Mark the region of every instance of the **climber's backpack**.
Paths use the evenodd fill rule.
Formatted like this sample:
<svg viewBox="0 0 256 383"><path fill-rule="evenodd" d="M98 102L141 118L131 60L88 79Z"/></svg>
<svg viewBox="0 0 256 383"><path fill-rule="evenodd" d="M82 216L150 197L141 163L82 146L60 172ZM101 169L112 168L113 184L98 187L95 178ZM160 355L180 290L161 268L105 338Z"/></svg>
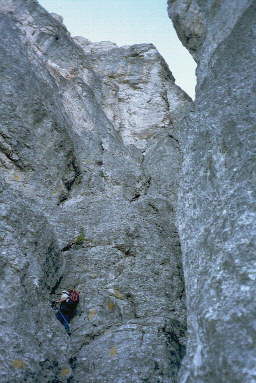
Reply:
<svg viewBox="0 0 256 383"><path fill-rule="evenodd" d="M79 302L79 295L80 293L78 291L74 290L70 290L68 291L69 293L69 297L72 302L78 304Z"/></svg>

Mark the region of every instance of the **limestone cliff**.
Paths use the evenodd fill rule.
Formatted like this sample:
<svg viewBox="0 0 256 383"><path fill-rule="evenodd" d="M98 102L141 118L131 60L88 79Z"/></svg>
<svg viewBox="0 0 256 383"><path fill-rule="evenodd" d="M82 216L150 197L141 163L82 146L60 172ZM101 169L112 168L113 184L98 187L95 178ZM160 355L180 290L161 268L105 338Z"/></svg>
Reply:
<svg viewBox="0 0 256 383"><path fill-rule="evenodd" d="M181 154L177 132L174 128L191 107L191 100L176 86L167 65L153 46L144 44L120 48L111 43L92 43L82 38L72 38L57 15L50 15L34 0L8 0L1 3L1 123L0 127L1 265L0 379L2 383L35 382L112 383L175 382L185 346L186 314L183 276L179 238L175 222L178 176L180 168ZM62 288L74 287L82 292L78 313L72 324L72 336L68 337L60 324L56 319L49 303Z"/></svg>
<svg viewBox="0 0 256 383"><path fill-rule="evenodd" d="M48 14L35 0L7 0L0 3L1 32L0 49L1 96L0 115L0 264L1 268L0 381L4 383L34 382L63 383L248 383L255 382L255 157L255 20L256 6L252 0L168 0L168 8L179 37L198 63L196 99L194 104L175 82L166 64L152 44L119 47L111 42L93 43L82 37L71 37L58 14ZM81 291L81 300L70 339L49 305L60 289L73 287Z"/></svg>
<svg viewBox="0 0 256 383"><path fill-rule="evenodd" d="M192 52L198 63L195 109L180 126L181 135L180 140L183 156L179 197L178 223L183 255L183 262L186 284L188 319L188 338L187 353L181 373L180 383L252 383L256 381L255 368L256 353L255 344L255 281L256 277L255 260L255 235L256 231L255 192L255 75L256 52L255 48L256 22L256 5L254 1L244 0L203 1L199 0L169 0L169 12L183 44Z"/></svg>

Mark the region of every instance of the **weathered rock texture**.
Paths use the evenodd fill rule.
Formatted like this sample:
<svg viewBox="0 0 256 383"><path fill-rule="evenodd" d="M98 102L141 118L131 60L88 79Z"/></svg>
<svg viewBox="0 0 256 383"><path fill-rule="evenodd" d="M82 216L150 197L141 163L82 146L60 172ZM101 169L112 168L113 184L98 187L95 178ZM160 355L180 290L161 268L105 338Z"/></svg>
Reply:
<svg viewBox="0 0 256 383"><path fill-rule="evenodd" d="M1 3L1 122L0 131L1 265L0 380L4 383L16 382L157 383L175 382L184 349L186 315L180 245L175 222L176 196L181 153L173 123L178 124L191 104L190 99L174 84L174 80L165 63L154 47L146 44L119 48L111 43L93 44L82 38L72 39L57 15L50 15L33 0L7 0ZM49 302L61 288L75 287L82 292L78 314L72 323L72 337L68 337L55 317Z"/></svg>
<svg viewBox="0 0 256 383"><path fill-rule="evenodd" d="M202 44L205 36L206 24L205 14L203 12L197 0L169 0L168 3L168 11L169 15L172 19L177 32L178 36L183 44L188 49L195 59L197 59L197 53Z"/></svg>
<svg viewBox="0 0 256 383"><path fill-rule="evenodd" d="M244 0L202 1L169 0L169 10L179 35L186 46L192 51L198 62L197 76L198 82L196 94L195 109L182 125L181 144L183 155L178 217L183 256L184 271L186 283L188 319L188 339L187 352L181 374L180 382L185 383L252 383L256 381L255 296L255 282L256 278L255 251L256 218L255 209L255 109L255 75L256 53L255 47L256 27L256 5L254 1Z"/></svg>
<svg viewBox="0 0 256 383"><path fill-rule="evenodd" d="M75 40L83 49L86 54L90 54L92 62L93 68L101 78L103 89L103 98L101 103L107 116L113 123L116 130L119 131L125 144L133 144L140 148L145 150L149 139L153 139L170 126L174 124L182 118L187 107L187 103L184 99L184 92L174 83L174 79L168 67L154 46L150 44L142 44L130 46L117 47L115 44L107 42L93 43L81 37L76 37Z"/></svg>

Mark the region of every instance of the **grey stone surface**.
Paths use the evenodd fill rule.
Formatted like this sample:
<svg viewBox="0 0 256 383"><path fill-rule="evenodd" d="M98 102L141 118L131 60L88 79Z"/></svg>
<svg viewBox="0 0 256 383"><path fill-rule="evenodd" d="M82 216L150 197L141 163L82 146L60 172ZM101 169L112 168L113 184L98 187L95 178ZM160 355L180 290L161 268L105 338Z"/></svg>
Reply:
<svg viewBox="0 0 256 383"><path fill-rule="evenodd" d="M184 31L179 34L186 34L186 19L193 18L195 6L205 19L205 33L197 53L198 68L197 73L198 82L196 94L195 109L182 124L180 140L183 154L183 162L179 195L178 223L183 256L183 262L186 285L188 320L188 338L187 351L180 377L180 383L232 383L252 383L256 381L255 296L255 235L256 231L255 196L255 70L256 57L255 46L256 5L254 1L200 1L190 2L194 8L186 7L189 2L183 1L170 2L171 10L176 26ZM175 13L181 10L180 17Z"/></svg>
<svg viewBox="0 0 256 383"><path fill-rule="evenodd" d="M1 263L0 380L4 383L28 382L119 383L164 383L175 382L185 345L186 315L180 244L175 222L177 187L181 156L177 133L173 125L180 121L191 104L189 98L174 84L174 80L163 60L152 45L139 45L119 48L110 42L93 43L81 38L72 39L58 16L49 14L34 0L8 0L1 3L1 102L0 149L0 207ZM77 315L72 324L72 337L68 337L63 328L56 320L49 303L61 289L73 287L81 291L81 301Z"/></svg>
<svg viewBox="0 0 256 383"><path fill-rule="evenodd" d="M173 125L184 116L186 110L190 107L191 101L189 97L175 84L174 79L167 65L164 60L156 49L153 44L139 44L131 46L125 46L119 47L115 44L108 42L92 43L87 39L80 37L73 38L77 44L82 47L86 55L90 55L92 66L100 78L102 86L102 97L101 104L105 113L121 136L126 145L134 145L145 151L149 143L150 143L168 128Z"/></svg>
<svg viewBox="0 0 256 383"><path fill-rule="evenodd" d="M177 32L178 36L183 44L190 52L196 61L198 56L198 51L202 45L205 37L206 25L206 17L204 12L197 0L168 0L168 12L169 16L172 20L175 28ZM210 3L209 1L204 3Z"/></svg>

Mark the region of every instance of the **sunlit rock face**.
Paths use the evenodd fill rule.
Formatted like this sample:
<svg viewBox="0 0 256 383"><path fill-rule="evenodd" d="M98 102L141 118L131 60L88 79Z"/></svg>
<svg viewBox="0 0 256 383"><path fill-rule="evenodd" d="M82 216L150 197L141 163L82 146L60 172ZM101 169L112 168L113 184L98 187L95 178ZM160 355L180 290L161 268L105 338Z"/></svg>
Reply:
<svg viewBox="0 0 256 383"><path fill-rule="evenodd" d="M93 43L81 37L74 37L75 42L82 47L86 55L90 55L93 68L100 77L102 85L102 107L107 116L112 122L115 128L120 134L123 140L126 145L132 144L144 150L147 148L148 141L152 144L155 137L157 137L169 127L182 118L188 105L189 99L179 87L173 82L175 81L167 65L156 49L153 44L141 44L119 47L112 43L107 42Z"/></svg>
<svg viewBox="0 0 256 383"><path fill-rule="evenodd" d="M176 200L181 154L177 131L173 128L184 116L191 105L189 98L174 84L174 80L165 63L154 47L146 44L120 48L111 43L91 43L80 38L72 39L57 15L50 15L33 0L9 0L1 3L1 66L0 187L1 205L0 209L1 263L0 381L4 383L33 382L120 383L175 382L185 344L186 314L180 244L175 222ZM77 288L82 294L77 315L72 323L72 334L69 338L60 323L56 321L50 302L62 288Z"/></svg>
<svg viewBox="0 0 256 383"><path fill-rule="evenodd" d="M181 383L214 383L218 382L251 383L256 381L255 368L255 229L255 60L256 7L254 1L193 1L184 11L187 1L169 1L170 11L177 29L181 29L180 34L186 34L184 21L195 16L194 9L205 18L204 35L196 52L198 64L197 74L198 82L194 112L187 118L183 128L181 143L184 158L181 175L181 186L179 194L178 222L183 255L183 261L186 284L188 319L188 344L180 379ZM179 6L182 12L177 14Z"/></svg>

